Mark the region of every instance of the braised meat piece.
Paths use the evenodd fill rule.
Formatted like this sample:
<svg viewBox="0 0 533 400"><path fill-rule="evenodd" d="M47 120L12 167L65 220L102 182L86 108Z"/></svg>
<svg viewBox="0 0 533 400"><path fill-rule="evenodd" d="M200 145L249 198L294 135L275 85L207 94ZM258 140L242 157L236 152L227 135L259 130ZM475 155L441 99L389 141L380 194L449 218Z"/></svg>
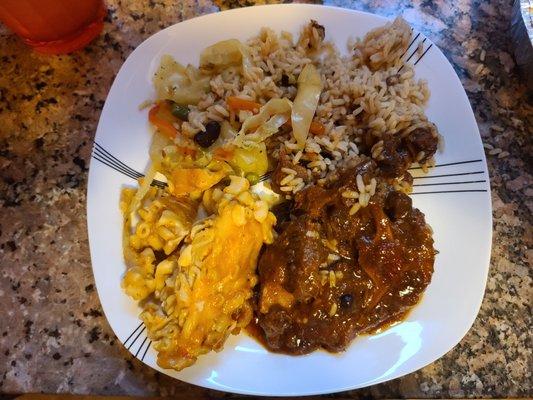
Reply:
<svg viewBox="0 0 533 400"><path fill-rule="evenodd" d="M407 148L412 158L422 164L434 155L438 146L438 139L436 132L423 128L417 128L406 137L405 142Z"/></svg>
<svg viewBox="0 0 533 400"><path fill-rule="evenodd" d="M374 162L364 162L343 172L337 181L325 187L311 186L296 195L292 218L284 224L281 233L274 243L266 247L258 263L259 280L257 318L257 327L269 350L294 354L306 354L320 347L333 352L344 350L356 335L373 331L403 318L412 306L416 304L431 278L435 254L430 228L426 225L423 214L412 206L410 199L402 193L394 191L386 182L379 183L368 204L354 212L357 201L363 201L359 189L363 189L363 193L372 193L377 184L371 180L380 177Z"/></svg>
<svg viewBox="0 0 533 400"><path fill-rule="evenodd" d="M271 181L272 185L272 189L278 193L283 194L283 193L280 189L281 185L281 181L289 174L283 171L289 169L296 172L295 176L303 179L304 183L308 178L307 169L299 164L294 165L283 149L281 150L279 156L277 165L272 174Z"/></svg>
<svg viewBox="0 0 533 400"><path fill-rule="evenodd" d="M413 162L426 163L435 153L438 146L438 137L435 131L425 128L417 128L403 138L397 135L385 135L381 140L383 141L382 150L379 154L376 160L382 172L384 177L391 178L402 176Z"/></svg>
<svg viewBox="0 0 533 400"><path fill-rule="evenodd" d="M400 192L394 191L389 193L385 200L384 209L386 216L392 221L396 221L406 216L412 209L412 201L410 197Z"/></svg>
<svg viewBox="0 0 533 400"><path fill-rule="evenodd" d="M377 162L382 172L383 176L390 178L402 176L412 163L412 157L408 150L404 145L402 141L398 136L388 135L383 140L383 149L378 158Z"/></svg>

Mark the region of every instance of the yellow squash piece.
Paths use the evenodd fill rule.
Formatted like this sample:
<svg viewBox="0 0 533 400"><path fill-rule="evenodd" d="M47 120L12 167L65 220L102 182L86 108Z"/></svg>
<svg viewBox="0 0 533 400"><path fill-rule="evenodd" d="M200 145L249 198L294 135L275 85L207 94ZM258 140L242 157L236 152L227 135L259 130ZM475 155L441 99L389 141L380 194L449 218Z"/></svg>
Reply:
<svg viewBox="0 0 533 400"><path fill-rule="evenodd" d="M266 173L268 169L268 161L266 145L262 142L252 147L236 147L233 152L233 157L228 161L236 170L241 172L244 174L253 173L260 176Z"/></svg>

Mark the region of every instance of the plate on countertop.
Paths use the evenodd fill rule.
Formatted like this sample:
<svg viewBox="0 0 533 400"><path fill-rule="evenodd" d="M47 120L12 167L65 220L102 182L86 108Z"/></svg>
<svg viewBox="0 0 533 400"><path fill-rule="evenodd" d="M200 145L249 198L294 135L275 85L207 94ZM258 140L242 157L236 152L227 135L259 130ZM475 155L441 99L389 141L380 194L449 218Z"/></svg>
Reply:
<svg viewBox="0 0 533 400"><path fill-rule="evenodd" d="M454 347L469 330L477 315L484 293L490 259L492 224L489 178L482 143L470 104L456 73L441 51L426 38L424 45L427 51L415 67L416 77L427 80L431 95L426 111L428 118L435 123L444 139L445 150L436 154L437 166L425 174L415 168L411 171L415 179L413 202L425 215L434 232L435 248L439 251L432 280L421 301L404 321L377 334L356 338L345 353L335 354L319 351L301 357L270 353L247 334L229 337L222 352L202 356L196 364L180 372L160 368L156 362L156 353L138 316L141 308L121 290L121 280L126 268L122 253L122 216L118 205L122 186L135 184L135 174L146 170L149 160L148 151L151 135L147 119L147 110L139 111L139 104L153 97L152 77L163 54L170 54L183 63L197 64L201 50L220 40L234 38L245 40L258 33L260 27L267 26L277 31L285 30L296 34L307 21L314 19L326 27L326 40L332 40L342 52L349 38L362 37L366 32L387 22L386 18L367 13L331 7L293 4L249 7L207 15L176 24L153 35L132 52L120 70L111 88L99 121L95 142L111 163L103 164L94 154L89 173L87 212L91 257L97 290L106 316L117 337L132 354L148 366L183 381L209 388L236 393L274 396L323 394L358 388L390 380L415 371L436 360Z"/></svg>

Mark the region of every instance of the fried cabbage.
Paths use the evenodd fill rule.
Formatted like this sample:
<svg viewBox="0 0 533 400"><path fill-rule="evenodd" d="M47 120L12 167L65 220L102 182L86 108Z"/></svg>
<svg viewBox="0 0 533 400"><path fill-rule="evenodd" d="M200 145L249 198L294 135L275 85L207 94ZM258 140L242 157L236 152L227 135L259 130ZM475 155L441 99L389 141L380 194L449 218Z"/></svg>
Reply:
<svg viewBox="0 0 533 400"><path fill-rule="evenodd" d="M234 145L241 147L249 146L253 147L276 133L282 125L290 119L291 112L293 105L291 101L285 98L276 98L268 101L265 105L261 107L259 113L248 118L244 122L234 141Z"/></svg>
<svg viewBox="0 0 533 400"><path fill-rule="evenodd" d="M200 56L200 70L207 74L215 74L229 67L242 67L243 75L246 76L251 76L252 65L248 47L236 39L230 39L215 43L215 44L204 49Z"/></svg>
<svg viewBox="0 0 533 400"><path fill-rule="evenodd" d="M305 145L313 117L315 113L323 86L320 75L317 70L312 64L308 64L302 70L298 78L298 91L292 109L291 120L293 131L293 135L297 142L299 148L303 149Z"/></svg>
<svg viewBox="0 0 533 400"><path fill-rule="evenodd" d="M201 97L209 90L209 77L202 75L198 69L190 65L185 67L176 61L169 55L163 55L161 59L160 65L153 78L153 83L158 99L169 99L181 105L196 104L200 101Z"/></svg>

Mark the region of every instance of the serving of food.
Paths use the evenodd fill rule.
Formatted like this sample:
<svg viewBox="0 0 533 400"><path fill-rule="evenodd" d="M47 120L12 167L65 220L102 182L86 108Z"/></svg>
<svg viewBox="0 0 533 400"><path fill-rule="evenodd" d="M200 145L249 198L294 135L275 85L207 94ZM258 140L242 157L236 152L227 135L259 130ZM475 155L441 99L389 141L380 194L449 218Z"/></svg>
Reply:
<svg viewBox="0 0 533 400"><path fill-rule="evenodd" d="M246 43L233 39L218 42L202 51L199 66L184 66L166 54L153 78L157 97L148 114L154 130L149 171L140 181L140 188L124 188L121 204L124 215L124 254L128 267L122 285L126 293L142 305L141 315L162 367L180 370L193 364L201 354L221 350L228 336L249 328L269 350L301 355L321 348L335 352L345 350L356 335L371 333L401 320L418 301L431 278L435 256L431 228L426 224L423 213L413 207L408 194L413 180L407 169L414 163L430 167L440 139L436 128L422 111L429 94L425 82L414 79L413 67L402 60L412 38L411 29L400 17L352 44L352 54L342 58L333 44L324 41L326 29L313 19L303 27L299 37L265 28Z"/></svg>
<svg viewBox="0 0 533 400"><path fill-rule="evenodd" d="M186 382L225 391L265 395L307 395L351 389L393 379L420 368L442 356L462 338L474 320L484 292L491 243L490 192L483 149L473 113L456 73L438 48L400 18L390 20L367 13L330 7L294 4L243 8L194 18L156 33L133 51L119 71L100 117L89 174L87 214L93 273L105 315L119 340L134 357L155 369ZM223 35L213 31L212 26L223 27Z"/></svg>

